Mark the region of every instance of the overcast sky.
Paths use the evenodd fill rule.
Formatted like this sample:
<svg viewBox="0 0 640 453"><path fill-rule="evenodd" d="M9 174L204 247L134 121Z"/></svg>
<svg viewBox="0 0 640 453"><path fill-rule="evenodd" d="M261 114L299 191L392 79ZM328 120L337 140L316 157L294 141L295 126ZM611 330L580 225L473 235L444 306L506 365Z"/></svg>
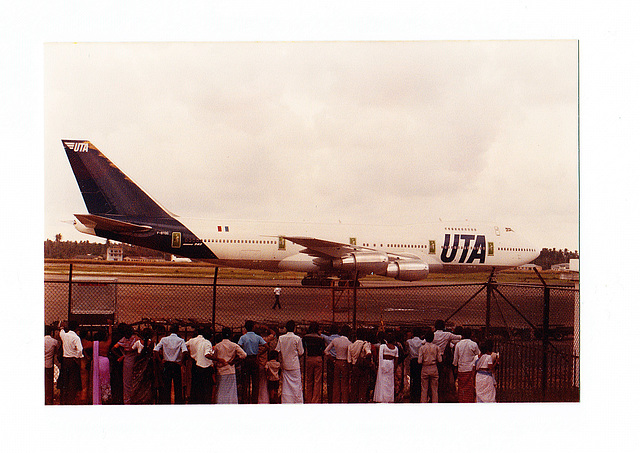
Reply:
<svg viewBox="0 0 640 453"><path fill-rule="evenodd" d="M60 141L64 138L87 139L169 210L188 217L386 224L413 224L441 219L488 221L518 228L538 246L578 249L578 43L572 40L532 41L500 41L263 43L51 44L45 45L45 239L60 233L67 240L90 240L64 221L86 211Z"/></svg>

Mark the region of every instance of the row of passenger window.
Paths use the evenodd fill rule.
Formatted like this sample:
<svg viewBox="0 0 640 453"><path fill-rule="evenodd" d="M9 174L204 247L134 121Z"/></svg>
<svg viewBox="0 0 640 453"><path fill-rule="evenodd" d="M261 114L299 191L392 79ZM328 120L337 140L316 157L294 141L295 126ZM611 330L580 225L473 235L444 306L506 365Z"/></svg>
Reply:
<svg viewBox="0 0 640 453"><path fill-rule="evenodd" d="M525 248L510 248L498 247L498 250L501 251L514 251L529 252L533 252L537 251L535 249Z"/></svg>
<svg viewBox="0 0 640 453"><path fill-rule="evenodd" d="M257 240L240 240L220 239L204 239L203 242L208 243L233 243L256 244L277 244L277 242L275 241Z"/></svg>

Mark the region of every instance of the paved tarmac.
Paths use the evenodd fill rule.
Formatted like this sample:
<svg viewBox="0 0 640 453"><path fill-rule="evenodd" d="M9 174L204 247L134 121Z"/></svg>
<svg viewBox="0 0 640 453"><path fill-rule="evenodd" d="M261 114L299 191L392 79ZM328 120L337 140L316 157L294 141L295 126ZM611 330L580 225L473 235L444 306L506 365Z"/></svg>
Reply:
<svg viewBox="0 0 640 453"><path fill-rule="evenodd" d="M349 323L353 320L353 291L328 288L303 287L297 280L219 279L215 299L215 324L239 327L247 318L280 325L291 318L303 324L311 321ZM391 325L432 324L437 319L446 319L450 324L483 326L486 321L487 296L482 284L461 285L439 285L433 281L408 283L391 281L367 281L356 292L356 319L359 324L374 325ZM144 319L178 319L210 322L214 314L213 278L184 278L132 276L112 276L117 278L117 289L110 291L105 287L84 287L74 293L74 307L116 309L117 321L136 322ZM542 325L543 292L538 288L499 286L499 293L494 292L490 306L490 320L492 325L514 328L527 328L529 324ZM68 277L63 275L46 275L45 280L45 322L66 319L68 308ZM551 325L573 325L574 291L552 291ZM282 288L281 309L272 309L275 285Z"/></svg>

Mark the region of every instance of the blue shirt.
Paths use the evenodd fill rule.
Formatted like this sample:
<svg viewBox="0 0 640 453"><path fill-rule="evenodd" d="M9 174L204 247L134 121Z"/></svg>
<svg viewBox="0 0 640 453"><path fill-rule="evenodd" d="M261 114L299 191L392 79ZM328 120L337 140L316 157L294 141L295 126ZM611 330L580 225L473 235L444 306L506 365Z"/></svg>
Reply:
<svg viewBox="0 0 640 453"><path fill-rule="evenodd" d="M333 334L329 336L325 335L326 334L321 334L321 335L324 340L326 345L328 346L331 342L334 339L340 336L339 334ZM331 356L335 358L336 356L336 352L334 347L333 346L329 352Z"/></svg>
<svg viewBox="0 0 640 453"><path fill-rule="evenodd" d="M155 346L154 351L162 351L164 360L170 362L179 362L182 357L181 353L185 353L189 351L184 340L174 333L170 335L162 338L159 343Z"/></svg>
<svg viewBox="0 0 640 453"><path fill-rule="evenodd" d="M259 350L259 346L266 344L265 340L260 336L253 332L248 332L241 336L238 343L248 355L257 355Z"/></svg>

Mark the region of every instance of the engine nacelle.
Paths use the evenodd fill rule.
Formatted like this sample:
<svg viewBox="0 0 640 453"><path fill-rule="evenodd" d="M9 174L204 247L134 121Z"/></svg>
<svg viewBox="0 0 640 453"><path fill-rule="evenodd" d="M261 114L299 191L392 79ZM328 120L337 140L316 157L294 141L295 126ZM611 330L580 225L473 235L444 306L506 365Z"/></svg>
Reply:
<svg viewBox="0 0 640 453"><path fill-rule="evenodd" d="M343 257L334 259L332 263L334 268L344 271L357 271L365 274L372 273L380 275L385 275L389 264L389 259L387 253L371 252L355 252Z"/></svg>
<svg viewBox="0 0 640 453"><path fill-rule="evenodd" d="M402 260L394 261L389 263L385 274L382 275L404 281L413 281L426 279L429 272L429 268L428 264L420 260L416 259L417 260Z"/></svg>
<svg viewBox="0 0 640 453"><path fill-rule="evenodd" d="M386 253L376 252L355 252L346 256L332 260L333 269L349 272L353 272L357 271L363 274L367 274L371 273L404 281L411 281L422 280L428 277L429 270L429 265L420 259L411 259L391 261Z"/></svg>

